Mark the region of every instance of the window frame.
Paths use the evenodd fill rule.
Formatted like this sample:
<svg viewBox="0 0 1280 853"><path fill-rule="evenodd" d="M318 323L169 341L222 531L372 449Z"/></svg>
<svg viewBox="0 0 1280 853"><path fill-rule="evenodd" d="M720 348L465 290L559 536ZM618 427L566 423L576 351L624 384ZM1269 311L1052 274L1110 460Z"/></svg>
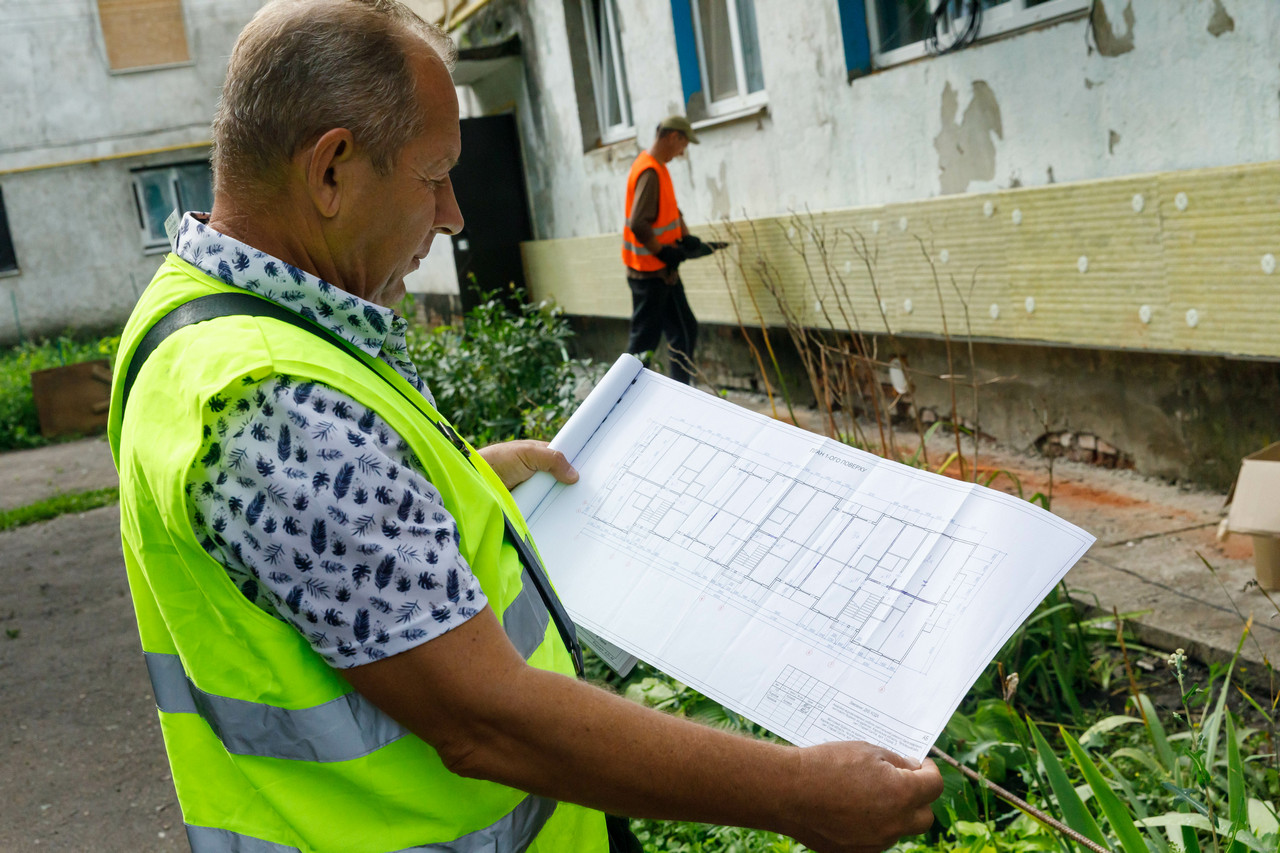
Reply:
<svg viewBox="0 0 1280 853"><path fill-rule="evenodd" d="M691 0L689 6L693 21L694 40L702 86L704 111L708 119L748 111L766 104L768 100L767 85L756 92L745 92L747 79L736 0L716 0L724 3L730 28L730 42L733 50L735 75L739 95L715 101L711 100L711 80L707 71L705 44L698 0Z"/></svg>
<svg viewBox="0 0 1280 853"><path fill-rule="evenodd" d="M152 234L147 208L143 197L142 176L162 172L168 172L168 184L169 200L175 202L173 209L183 213L187 207L182 198L179 170L185 167L196 166L204 166L209 169L210 190L212 194L212 169L209 160L190 160L181 162L138 167L130 169L130 180L139 226L139 235L144 256L166 252L170 249L170 243L162 221L158 225L163 236L156 238Z"/></svg>
<svg viewBox="0 0 1280 853"><path fill-rule="evenodd" d="M1006 3L984 10L981 24L975 43L1003 34L1031 27L1087 11L1091 5L1091 0L1049 0L1037 6L1027 7L1024 0L1009 0ZM866 7L868 31L870 38L873 68L883 68L928 56L927 38L889 50L881 50L878 6L881 0L868 0ZM952 22L952 35L957 34L962 29L967 18L961 17ZM929 0L931 12L949 0Z"/></svg>
<svg viewBox="0 0 1280 853"><path fill-rule="evenodd" d="M0 185L0 248L5 249L12 258L13 263L11 267L0 266L0 278L20 275L22 271L21 266L18 261L17 252L13 242L12 228L9 224L7 209L4 202L3 187ZM3 252L0 252L0 257L3 257Z"/></svg>
<svg viewBox="0 0 1280 853"><path fill-rule="evenodd" d="M598 31L591 0L579 0L588 51L588 58L592 87L592 95L597 117L597 128L601 145L607 145L631 138L636 135L625 68L625 60L621 47L621 34L618 22L616 0L601 0L601 6L605 13L604 31L610 42L613 71L614 93L624 120L620 125L606 125L608 118L604 100L606 84L602 60L599 54L596 37Z"/></svg>

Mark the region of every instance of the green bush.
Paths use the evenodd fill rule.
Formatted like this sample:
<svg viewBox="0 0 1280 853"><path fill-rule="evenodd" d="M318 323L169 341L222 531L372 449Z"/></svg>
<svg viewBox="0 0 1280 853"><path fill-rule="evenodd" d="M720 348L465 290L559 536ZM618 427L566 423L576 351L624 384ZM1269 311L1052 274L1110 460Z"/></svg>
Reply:
<svg viewBox="0 0 1280 853"><path fill-rule="evenodd" d="M437 409L446 415L462 435L477 446L518 438L550 439L576 407L575 387L584 374L591 372L591 362L570 359L566 345L573 334L560 310L545 304L524 304L516 316L492 292L465 316L463 329L445 325L428 331L414 326L408 334L409 352L436 399Z"/></svg>
<svg viewBox="0 0 1280 853"><path fill-rule="evenodd" d="M54 339L23 343L0 354L0 451L34 447L49 443L41 434L31 386L31 373L44 369L113 356L119 337L86 340L78 339L70 333Z"/></svg>

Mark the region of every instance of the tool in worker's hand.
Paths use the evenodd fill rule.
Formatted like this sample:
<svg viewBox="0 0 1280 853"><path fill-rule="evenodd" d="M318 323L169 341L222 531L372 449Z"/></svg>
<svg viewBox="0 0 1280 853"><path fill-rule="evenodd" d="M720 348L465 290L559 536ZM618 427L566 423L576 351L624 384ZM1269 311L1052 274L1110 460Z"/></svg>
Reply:
<svg viewBox="0 0 1280 853"><path fill-rule="evenodd" d="M718 241L704 241L693 235L688 235L675 243L685 254L690 259L705 257L716 251L727 247L729 243Z"/></svg>

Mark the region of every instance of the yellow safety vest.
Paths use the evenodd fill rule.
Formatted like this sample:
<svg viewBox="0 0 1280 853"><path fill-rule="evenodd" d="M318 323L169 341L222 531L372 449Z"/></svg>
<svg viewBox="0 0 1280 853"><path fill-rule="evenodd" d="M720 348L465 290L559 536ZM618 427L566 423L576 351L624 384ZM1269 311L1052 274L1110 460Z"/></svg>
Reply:
<svg viewBox="0 0 1280 853"><path fill-rule="evenodd" d="M188 470L202 444L202 415L208 398L245 377L256 381L278 372L327 384L377 412L409 444L458 525L461 550L509 637L531 666L573 676L573 661L504 531L504 512L524 537L528 529L500 479L477 454L469 462L434 424L443 420L409 384L384 362L355 354L277 320L246 316L225 317L179 329L158 346L140 369L122 420L120 378L144 332L173 308L209 293L239 292L170 254L146 290L123 333L109 424L109 441L120 478L121 529L127 572L173 777L193 853L283 853L287 851L342 851L346 853L525 851L606 853L608 846L603 813L449 773L433 748L366 701L312 649L297 629L268 614L246 599L196 539L188 518L184 488ZM370 376L370 365L389 381Z"/></svg>

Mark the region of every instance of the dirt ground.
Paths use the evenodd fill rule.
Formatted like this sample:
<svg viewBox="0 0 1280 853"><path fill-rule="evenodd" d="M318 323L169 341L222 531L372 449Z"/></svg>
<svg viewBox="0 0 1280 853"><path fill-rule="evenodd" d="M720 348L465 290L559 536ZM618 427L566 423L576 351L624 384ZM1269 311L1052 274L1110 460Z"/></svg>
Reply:
<svg viewBox="0 0 1280 853"><path fill-rule="evenodd" d="M165 757L154 702L139 643L121 555L118 507L112 506L0 533L0 696L0 727L4 772L0 776L0 851L189 851Z"/></svg>

